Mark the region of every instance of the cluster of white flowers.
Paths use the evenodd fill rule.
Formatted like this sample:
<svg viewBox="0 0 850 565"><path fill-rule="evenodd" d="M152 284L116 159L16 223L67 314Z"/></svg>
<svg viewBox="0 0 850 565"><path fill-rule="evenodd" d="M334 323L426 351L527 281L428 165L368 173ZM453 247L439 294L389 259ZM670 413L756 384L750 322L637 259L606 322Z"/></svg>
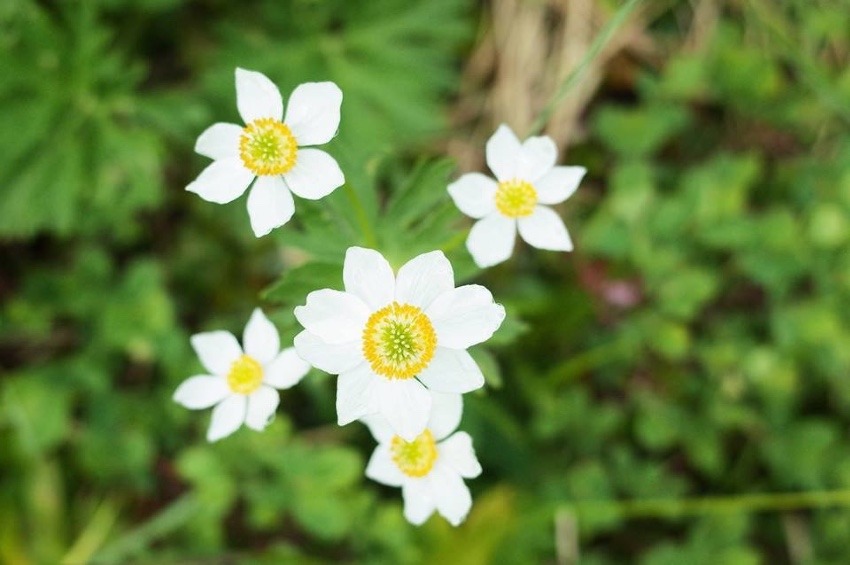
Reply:
<svg viewBox="0 0 850 565"><path fill-rule="evenodd" d="M485 377L466 349L489 339L505 319L505 311L481 285L455 286L452 265L440 250L416 256L394 272L388 261L376 250L350 246L345 255L342 276L344 291L324 289L311 292L293 314L305 329L295 337L294 346L281 350L279 332L258 308L245 327L242 348L231 332L217 331L193 335L191 342L208 374L190 377L176 389L173 400L190 409L214 408L206 439L212 442L228 436L243 425L261 432L272 419L280 402L277 390L292 387L313 367L338 375L336 405L339 426L360 420L368 426L378 444L365 471L370 479L402 489L406 519L420 525L436 510L453 525L461 524L472 506L471 495L463 480L482 473L468 433L456 431L462 416L462 394L481 388ZM329 142L339 126L342 91L332 82L301 84L292 93L285 116L280 90L262 73L236 69L237 106L245 126L217 122L198 137L195 151L214 160L186 189L213 203L233 202L253 183L247 205L252 228L257 238L286 223L294 213L293 193L306 199L322 199L346 181L334 158L323 151L305 147ZM560 203L575 191L586 170L581 167L556 167L557 149L548 137L531 137L522 144L507 126L501 126L487 143L486 157L496 181L478 173L465 174L447 188L460 211L477 220L470 232L466 245L479 267L493 266L511 256L517 230L526 242L541 249L569 251L573 246L563 222L548 205Z"/></svg>

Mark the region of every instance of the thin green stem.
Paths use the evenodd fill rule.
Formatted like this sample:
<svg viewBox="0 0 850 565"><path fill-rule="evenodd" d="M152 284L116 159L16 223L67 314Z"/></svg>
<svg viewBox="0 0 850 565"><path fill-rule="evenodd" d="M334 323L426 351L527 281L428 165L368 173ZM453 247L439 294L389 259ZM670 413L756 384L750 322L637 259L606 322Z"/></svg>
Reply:
<svg viewBox="0 0 850 565"><path fill-rule="evenodd" d="M557 107L583 76L592 60L595 59L617 30L625 21L635 8L643 0L629 0L618 10L594 40L580 62L563 80L555 94L541 111L532 126L529 135L534 135L540 133Z"/></svg>
<svg viewBox="0 0 850 565"><path fill-rule="evenodd" d="M850 490L842 490L776 493L745 494L733 496L701 497L674 499L667 498L614 501L578 501L565 507L579 515L615 514L625 518L659 518L716 514L748 513L762 511L788 511L839 506L850 506Z"/></svg>
<svg viewBox="0 0 850 565"><path fill-rule="evenodd" d="M545 379L550 385L559 385L570 381L588 371L619 359L628 351L629 343L623 340L619 340L599 345L591 349L582 352L559 364L549 371Z"/></svg>
<svg viewBox="0 0 850 565"><path fill-rule="evenodd" d="M92 559L92 563L125 563L129 561L156 541L182 527L194 518L203 508L196 498L189 494L171 503L148 521L127 532L101 549Z"/></svg>
<svg viewBox="0 0 850 565"><path fill-rule="evenodd" d="M372 248L377 248L378 244L377 238L374 229L370 222L364 206L359 196L350 183L345 183L345 189L346 193L353 208L365 240L365 243Z"/></svg>
<svg viewBox="0 0 850 565"><path fill-rule="evenodd" d="M114 504L108 500L104 500L97 508L90 521L60 562L69 565L90 562L91 558L101 546L111 530L116 521L118 514Z"/></svg>
<svg viewBox="0 0 850 565"><path fill-rule="evenodd" d="M795 27L786 20L781 13L777 13L772 4L758 0L749 0L748 2L757 17L757 21L777 40L782 53L796 68L803 84L809 88L819 99L822 104L830 109L846 124L850 124L850 112L841 98L830 83L830 78L821 69L818 65L812 64L812 60L817 60L815 56L808 56L804 49L800 48L801 43L800 39L794 36Z"/></svg>
<svg viewBox="0 0 850 565"><path fill-rule="evenodd" d="M440 248L446 255L453 251L457 248L464 243L468 235L468 230L464 230L457 233L445 242Z"/></svg>

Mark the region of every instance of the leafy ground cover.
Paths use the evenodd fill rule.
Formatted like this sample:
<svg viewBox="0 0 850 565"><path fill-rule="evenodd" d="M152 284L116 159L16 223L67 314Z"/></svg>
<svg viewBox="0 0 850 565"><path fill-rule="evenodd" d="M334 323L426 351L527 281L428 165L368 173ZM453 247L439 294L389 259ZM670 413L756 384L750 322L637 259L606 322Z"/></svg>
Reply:
<svg viewBox="0 0 850 565"><path fill-rule="evenodd" d="M11 1L0 6L0 501L0 561L9 563L324 562L552 562L672 564L848 563L850 520L850 316L850 4L845 0L642 2L473 2L465 0L288 1L92 0L61 2ZM287 341L299 330L291 310L314 288L340 288L343 250L354 243L378 248L397 265L426 250L444 249L461 281L483 281L509 312L495 339L473 351L489 385L466 400L463 426L473 437L485 474L470 483L475 502L467 523L455 529L437 517L417 529L404 522L397 491L369 482L362 473L374 441L361 425L335 426L334 379L316 370L283 397L276 419L262 435L245 430L215 445L203 441L208 415L185 411L170 400L176 385L199 369L188 335L221 327L238 333L254 306L263 305ZM345 92L340 133L329 146L346 174L347 184L322 202L299 201L295 220L264 239L253 238L243 205L211 206L183 190L206 163L191 151L197 135L214 120L235 121L233 68L261 69L286 92L303 81L334 80ZM560 207L577 247L570 255L520 247L511 261L482 273L462 246L469 223L452 204L445 187L462 172L482 170L482 143L504 121L524 136L540 125L560 143L563 161L590 170L576 196Z"/></svg>

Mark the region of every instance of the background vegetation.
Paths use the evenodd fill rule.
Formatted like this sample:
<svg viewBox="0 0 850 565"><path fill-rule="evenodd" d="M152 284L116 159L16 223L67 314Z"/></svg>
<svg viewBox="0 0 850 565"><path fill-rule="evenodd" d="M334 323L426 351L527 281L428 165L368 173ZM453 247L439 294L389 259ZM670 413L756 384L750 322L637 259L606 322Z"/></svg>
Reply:
<svg viewBox="0 0 850 565"><path fill-rule="evenodd" d="M850 4L845 0L714 0L629 2L578 0L250 0L10 0L0 6L0 563L65 563L516 562L675 564L846 563L850 561L850 253ZM362 471L374 444L363 426L335 426L333 377L315 372L283 396L277 419L263 435L244 430L212 446L202 439L209 415L186 411L169 400L177 384L200 368L187 339L194 332L223 328L238 332L259 302L289 339L297 330L291 311L315 287L341 287L341 252L352 243L377 247L397 264L434 247L449 252L460 279L481 281L508 307L509 319L491 343L475 351L490 384L467 399L463 427L472 434L485 473L471 483L475 501L469 520L456 530L437 517L418 530L403 521L399 493L366 480ZM285 93L304 80L335 80L345 92L340 135L330 144L350 183L319 204L298 200L295 221L259 241L252 236L243 202L214 206L182 190L206 164L192 149L195 137L213 121L237 121L232 69L237 65L267 73ZM468 223L452 205L444 188L460 171L481 170L483 141L504 120L525 136L541 118L563 150L562 162L588 166L589 174L577 195L561 207L576 244L576 253L556 254L521 247L510 263L478 273L462 245ZM575 79L554 106L546 106L569 76Z"/></svg>

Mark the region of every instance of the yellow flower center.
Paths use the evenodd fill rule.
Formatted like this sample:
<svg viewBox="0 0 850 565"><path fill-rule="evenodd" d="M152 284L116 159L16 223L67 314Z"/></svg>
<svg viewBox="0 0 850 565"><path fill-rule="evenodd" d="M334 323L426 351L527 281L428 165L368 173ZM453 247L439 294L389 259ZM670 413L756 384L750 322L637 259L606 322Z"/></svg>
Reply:
<svg viewBox="0 0 850 565"><path fill-rule="evenodd" d="M272 118L260 118L244 127L240 140L240 156L246 168L258 175L277 175L285 173L292 169L296 162L298 145L289 127L281 122Z"/></svg>
<svg viewBox="0 0 850 565"><path fill-rule="evenodd" d="M231 390L235 393L247 395L252 393L260 387L263 379L263 370L261 364L252 357L243 354L232 364L227 376L227 381Z"/></svg>
<svg viewBox="0 0 850 565"><path fill-rule="evenodd" d="M495 203L498 210L505 216L512 218L524 217L532 214L537 203L538 197L537 192L533 185L529 182L517 179L513 179L508 181L499 182L495 198Z"/></svg>
<svg viewBox="0 0 850 565"><path fill-rule="evenodd" d="M434 466L438 454L434 438L430 430L426 430L409 443L398 436L394 436L391 441L390 448L392 459L399 469L408 476L419 478L428 474Z"/></svg>
<svg viewBox="0 0 850 565"><path fill-rule="evenodd" d="M412 305L393 303L373 313L369 318L364 329L362 339L362 350L372 369L376 373L390 379L408 379L414 377L426 367L433 357L436 346L436 334L429 319L420 308Z"/></svg>

